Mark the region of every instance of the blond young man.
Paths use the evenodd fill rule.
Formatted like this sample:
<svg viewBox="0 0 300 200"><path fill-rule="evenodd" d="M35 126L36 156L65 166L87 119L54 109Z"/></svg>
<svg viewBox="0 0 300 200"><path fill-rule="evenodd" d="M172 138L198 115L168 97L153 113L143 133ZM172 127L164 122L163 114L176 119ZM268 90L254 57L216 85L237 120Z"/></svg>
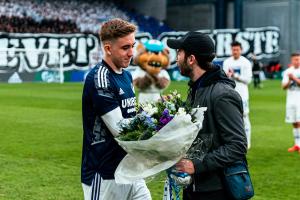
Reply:
<svg viewBox="0 0 300 200"><path fill-rule="evenodd" d="M135 35L136 27L132 24L121 19L113 19L103 24L99 34L104 55L103 60L94 67L87 76L84 86L82 98L83 136L82 162L81 171L81 179L85 200L151 200L150 193L146 185L144 180L139 180L131 184L117 184L114 179L114 173L118 165L126 153L117 143L114 138L119 134L120 129L117 124L121 120L127 120L135 115L136 98L134 92L131 75L128 71L124 70L129 64L133 55L133 50L135 43Z"/></svg>

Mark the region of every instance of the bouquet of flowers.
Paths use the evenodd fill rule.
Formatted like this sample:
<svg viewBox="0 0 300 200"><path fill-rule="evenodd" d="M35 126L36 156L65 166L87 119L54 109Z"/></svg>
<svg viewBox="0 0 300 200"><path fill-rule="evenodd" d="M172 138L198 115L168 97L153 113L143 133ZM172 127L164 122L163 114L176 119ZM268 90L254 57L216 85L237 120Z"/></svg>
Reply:
<svg viewBox="0 0 300 200"><path fill-rule="evenodd" d="M183 102L176 90L170 94L162 97L161 100L154 103L148 103L137 106L138 113L130 122L124 123L120 122L120 126L122 130L120 134L116 139L120 146L128 153L120 163L115 173L115 182L125 184L130 183L136 180L152 176L164 170L168 169L178 162L182 158L183 158L195 139L199 131L202 127L203 115L206 108L197 108L192 109Z"/></svg>

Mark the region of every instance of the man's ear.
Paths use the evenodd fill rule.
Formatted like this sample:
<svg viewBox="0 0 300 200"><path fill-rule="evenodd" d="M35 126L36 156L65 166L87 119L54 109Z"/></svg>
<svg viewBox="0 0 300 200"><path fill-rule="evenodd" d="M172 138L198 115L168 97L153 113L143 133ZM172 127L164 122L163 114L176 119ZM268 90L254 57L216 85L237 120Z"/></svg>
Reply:
<svg viewBox="0 0 300 200"><path fill-rule="evenodd" d="M188 60L190 64L194 64L196 60L195 56L194 55L190 55L188 59Z"/></svg>
<svg viewBox="0 0 300 200"><path fill-rule="evenodd" d="M107 55L111 55L111 43L110 45L108 42L103 44L104 46L104 50Z"/></svg>

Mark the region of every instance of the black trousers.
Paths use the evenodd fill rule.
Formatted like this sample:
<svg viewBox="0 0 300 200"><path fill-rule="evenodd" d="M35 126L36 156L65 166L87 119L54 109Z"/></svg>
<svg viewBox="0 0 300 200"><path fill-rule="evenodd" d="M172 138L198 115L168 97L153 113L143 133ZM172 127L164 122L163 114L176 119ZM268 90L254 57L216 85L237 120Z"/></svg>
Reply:
<svg viewBox="0 0 300 200"><path fill-rule="evenodd" d="M255 88L259 87L260 83L260 78L259 74L254 74L253 77L254 86Z"/></svg>
<svg viewBox="0 0 300 200"><path fill-rule="evenodd" d="M208 192L193 192L188 190L184 190L183 193L183 200L232 200L228 196L224 190L220 190Z"/></svg>

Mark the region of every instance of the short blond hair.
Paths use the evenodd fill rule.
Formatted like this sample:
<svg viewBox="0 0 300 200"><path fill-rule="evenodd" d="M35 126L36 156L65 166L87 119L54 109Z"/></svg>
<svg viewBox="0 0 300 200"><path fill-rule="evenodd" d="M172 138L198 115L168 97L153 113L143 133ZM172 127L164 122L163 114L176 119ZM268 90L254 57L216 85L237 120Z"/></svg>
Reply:
<svg viewBox="0 0 300 200"><path fill-rule="evenodd" d="M119 18L115 18L106 22L103 24L99 33L100 40L103 42L104 41L109 41L117 39L128 35L136 31L136 26L133 24Z"/></svg>

